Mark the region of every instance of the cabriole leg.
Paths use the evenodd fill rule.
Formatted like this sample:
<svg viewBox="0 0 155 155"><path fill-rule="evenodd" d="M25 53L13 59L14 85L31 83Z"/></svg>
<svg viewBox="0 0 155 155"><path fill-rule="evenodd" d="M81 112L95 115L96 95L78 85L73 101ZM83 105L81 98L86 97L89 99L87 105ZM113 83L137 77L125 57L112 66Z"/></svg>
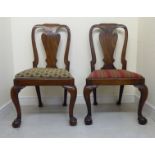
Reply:
<svg viewBox="0 0 155 155"><path fill-rule="evenodd" d="M39 107L43 107L43 104L41 98L40 87L39 86L35 86L35 87L37 94L39 105Z"/></svg>
<svg viewBox="0 0 155 155"><path fill-rule="evenodd" d="M74 117L73 112L76 99L77 94L77 90L75 86L65 86L66 89L70 94L71 95L69 107L69 113L70 121L69 121L71 126L75 126L77 123L77 119Z"/></svg>
<svg viewBox="0 0 155 155"><path fill-rule="evenodd" d="M94 101L94 105L98 105L97 100L97 91L95 87L93 90Z"/></svg>
<svg viewBox="0 0 155 155"><path fill-rule="evenodd" d="M87 106L87 110L88 112L85 118L85 120L84 120L86 125L91 125L92 123L91 107L90 97L90 93L93 91L93 87L91 86L85 86L83 93L84 95L85 101Z"/></svg>
<svg viewBox="0 0 155 155"><path fill-rule="evenodd" d="M13 121L12 125L15 129L16 128L20 127L21 123L21 108L20 107L18 95L20 91L22 88L21 87L13 86L11 90L11 95L12 101L16 109L17 115L16 119Z"/></svg>
<svg viewBox="0 0 155 155"><path fill-rule="evenodd" d="M67 106L67 90L68 89L64 88L64 99L63 106Z"/></svg>
<svg viewBox="0 0 155 155"><path fill-rule="evenodd" d="M138 120L139 124L144 125L147 123L147 120L142 114L143 107L147 98L148 94L148 89L146 85L137 85L136 87L139 89L140 93L140 98L138 108Z"/></svg>
<svg viewBox="0 0 155 155"><path fill-rule="evenodd" d="M123 95L124 85L121 85L120 88L119 95L119 99L116 104L119 105L121 105L122 95Z"/></svg>

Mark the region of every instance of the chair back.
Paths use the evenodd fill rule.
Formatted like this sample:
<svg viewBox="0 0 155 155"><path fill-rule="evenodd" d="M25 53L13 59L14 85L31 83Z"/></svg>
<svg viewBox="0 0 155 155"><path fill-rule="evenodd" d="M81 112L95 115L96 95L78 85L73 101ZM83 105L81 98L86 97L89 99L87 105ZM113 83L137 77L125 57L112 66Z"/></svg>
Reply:
<svg viewBox="0 0 155 155"><path fill-rule="evenodd" d="M93 71L95 70L96 58L95 49L94 47L93 34L95 31L95 29L98 29L99 31L99 41L101 45L103 56L104 57L103 62L104 64L102 68L100 69L116 69L114 65L115 60L114 58L114 54L116 46L118 39L118 34L120 29L123 29L124 33L124 38L123 45L121 53L121 59L122 69L126 69L127 62L125 58L126 54L127 43L128 39L128 31L126 26L121 24L105 23L107 24L102 23L101 24L93 25L90 29L89 33L89 37L91 52L92 56L91 67L91 71Z"/></svg>
<svg viewBox="0 0 155 155"><path fill-rule="evenodd" d="M38 49L37 50L36 39L36 34L40 29L42 33L41 36L41 38L46 55L46 67L57 68L57 53L61 37L61 31L65 31L67 34L67 39L65 48L64 61L65 67L68 71L69 69L70 63L68 59L70 44L70 40L71 36L69 27L67 25L53 24L44 24L40 25L35 25L32 30L32 35L31 33L32 40L33 52L34 56L33 67L37 67L39 62Z"/></svg>

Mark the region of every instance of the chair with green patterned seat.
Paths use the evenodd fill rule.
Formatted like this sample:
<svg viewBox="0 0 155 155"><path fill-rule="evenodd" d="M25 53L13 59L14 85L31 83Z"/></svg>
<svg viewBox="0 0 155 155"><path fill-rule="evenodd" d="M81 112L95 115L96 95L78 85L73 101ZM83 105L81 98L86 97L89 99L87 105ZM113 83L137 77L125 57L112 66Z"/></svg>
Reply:
<svg viewBox="0 0 155 155"><path fill-rule="evenodd" d="M12 125L15 129L16 128L20 127L21 123L21 110L18 95L21 89L22 89L27 86L35 86L38 98L39 103L39 107L43 106L41 98L40 87L38 86L62 86L64 89L64 104L62 105L66 106L67 94L67 92L69 92L71 96L69 107L70 126L71 125L76 125L77 121L77 120L73 115L73 110L76 98L77 92L77 91L76 87L74 83L74 79L70 73L69 72L70 63L68 59L69 50L70 44L70 40L71 36L69 27L65 25L55 24L44 24L40 25L35 25L32 30L32 42L34 58L33 64L33 68L28 69L21 72L17 74L16 75L14 79L14 85L11 90L11 97L14 104L17 112L17 116L15 120L13 121ZM64 59L65 69L59 68L57 66L57 55L58 47L60 43L61 35L60 31L65 31L67 34L67 38L65 50ZM41 32L41 39L45 50L46 56L46 68L40 68L38 67L39 59L37 47L36 42L36 34L37 32Z"/></svg>

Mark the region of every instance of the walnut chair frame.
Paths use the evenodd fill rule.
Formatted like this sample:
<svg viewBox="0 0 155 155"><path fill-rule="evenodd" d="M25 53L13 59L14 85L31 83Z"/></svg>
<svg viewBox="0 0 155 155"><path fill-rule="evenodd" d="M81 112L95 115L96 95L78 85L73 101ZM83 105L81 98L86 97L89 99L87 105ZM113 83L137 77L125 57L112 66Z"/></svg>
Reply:
<svg viewBox="0 0 155 155"><path fill-rule="evenodd" d="M15 77L14 81L14 85L11 90L11 97L14 105L16 109L17 115L16 119L13 121L12 125L15 129L16 128L20 127L21 123L21 109L19 101L18 95L21 90L22 89L27 86L35 86L36 91L39 103L39 107L43 106L41 98L40 87L38 86L62 86L64 89L64 101L63 106L67 106L67 92L69 92L71 97L70 100L69 109L70 125L76 125L77 121L77 120L73 115L73 110L77 94L77 90L75 85L74 82L74 78L63 78L59 79L59 78L52 79L38 78L17 78ZM60 40L60 31L64 31L67 32L67 40L66 44L64 57L65 69L69 71L70 65L70 63L68 59L70 45L71 35L69 27L67 25L53 24L43 24L39 25L36 25L33 27L31 35L32 39L33 53L34 55L33 68L37 68L39 60L39 59L36 42L35 39L35 35L38 30L42 30L42 36L41 36L43 44L45 49L47 66L45 67L57 68L56 63L57 61L56 56L58 47ZM56 30L54 32L53 28L54 29ZM52 44L52 46L49 45Z"/></svg>
<svg viewBox="0 0 155 155"><path fill-rule="evenodd" d="M90 29L89 33L89 37L91 52L92 56L91 67L91 72L95 71L96 57L94 45L93 40L93 33L97 28L99 31L99 38L103 53L104 59L103 58L104 66L100 69L103 70L110 69L114 70L116 69L113 63L114 63L114 59L113 57L118 37L117 28L122 29L124 32L124 41L121 55L121 59L122 69L126 71L127 62L125 56L126 56L126 52L128 37L128 31L126 26L121 24L106 23L108 24L100 23L102 24L97 24L92 26ZM97 87L101 85L120 85L119 99L118 100L117 105L121 105L121 101L124 88L124 85L132 85L138 88L140 92L141 96L140 97L138 109L138 122L143 125L147 123L147 119L142 115L142 111L143 107L148 95L148 90L146 85L145 84L145 80L143 77L139 79L132 79L128 78L120 79L111 78L97 79L90 79L89 76L86 80L86 84L83 91L85 100L86 102L88 113L85 118L85 124L88 125L92 124L92 120L91 105L90 96L91 92L93 92L94 100L94 105L97 105L96 90Z"/></svg>

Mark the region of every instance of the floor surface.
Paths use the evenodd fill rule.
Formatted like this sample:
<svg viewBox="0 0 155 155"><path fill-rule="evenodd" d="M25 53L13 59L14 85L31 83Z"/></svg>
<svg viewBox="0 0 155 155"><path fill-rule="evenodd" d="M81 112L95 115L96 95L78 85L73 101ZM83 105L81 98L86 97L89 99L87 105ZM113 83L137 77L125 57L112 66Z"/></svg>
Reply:
<svg viewBox="0 0 155 155"><path fill-rule="evenodd" d="M17 138L18 137L24 138L36 137L40 138L41 137L50 138L54 137L59 138L67 137L65 138L80 137L78 138L91 137L102 138L106 137L113 138L117 137L121 138L125 138L132 137L130 138L147 137L155 137L155 122L149 117L145 114L148 119L148 125L139 125L137 122L137 113L136 115L137 108L136 104L130 103L132 104L122 104L122 106L117 106L113 104L103 104L105 105L92 106L93 120L93 124L89 126L85 125L83 120L85 116L86 112L86 108L84 104L77 104L75 107L75 115L79 121L76 127L69 126L68 120L68 107L63 107L60 105L56 106L56 105L50 106L52 105L46 105L42 108L37 107L37 105L22 106L22 114L23 114L21 127L17 129L12 128L11 124L14 119L16 115L14 107L10 104L0 111L0 137L6 137L10 138L13 137Z"/></svg>

